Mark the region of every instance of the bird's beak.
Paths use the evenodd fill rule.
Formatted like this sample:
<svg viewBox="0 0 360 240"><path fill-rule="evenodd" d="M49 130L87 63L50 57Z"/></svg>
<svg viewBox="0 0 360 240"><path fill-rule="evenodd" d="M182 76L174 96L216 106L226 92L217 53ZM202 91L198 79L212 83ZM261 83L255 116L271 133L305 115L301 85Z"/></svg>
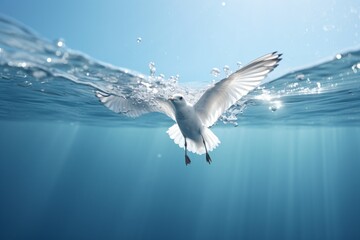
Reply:
<svg viewBox="0 0 360 240"><path fill-rule="evenodd" d="M174 98L173 97L169 97L168 100L172 102L173 100L174 102Z"/></svg>

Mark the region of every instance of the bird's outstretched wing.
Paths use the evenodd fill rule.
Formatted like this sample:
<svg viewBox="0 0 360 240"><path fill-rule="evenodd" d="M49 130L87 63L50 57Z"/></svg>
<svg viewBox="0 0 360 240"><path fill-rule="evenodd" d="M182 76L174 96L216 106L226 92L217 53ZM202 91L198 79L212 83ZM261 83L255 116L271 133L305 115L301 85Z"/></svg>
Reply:
<svg viewBox="0 0 360 240"><path fill-rule="evenodd" d="M127 99L123 97L112 94L105 93L100 91L96 91L96 95L103 104L111 110L117 113L121 113L127 116L132 117L138 117L144 114L152 112L157 112L162 113L166 115L175 121L175 112L171 103L166 100L159 98L154 99L150 102L142 101L142 102L131 99Z"/></svg>
<svg viewBox="0 0 360 240"><path fill-rule="evenodd" d="M197 102L194 107L205 127L211 127L223 113L230 107L249 92L256 88L267 75L270 72L276 67L281 59L281 55L276 52L273 52L257 59L245 66L228 77L218 82L204 93Z"/></svg>

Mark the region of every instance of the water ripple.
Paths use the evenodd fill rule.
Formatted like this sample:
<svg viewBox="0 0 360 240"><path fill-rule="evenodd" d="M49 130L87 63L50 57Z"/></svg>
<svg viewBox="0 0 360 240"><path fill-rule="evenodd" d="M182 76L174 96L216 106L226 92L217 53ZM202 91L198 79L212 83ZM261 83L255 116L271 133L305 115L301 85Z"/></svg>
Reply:
<svg viewBox="0 0 360 240"><path fill-rule="evenodd" d="M124 97L130 100L151 102L155 98L167 98L176 92L185 95L187 100L194 103L212 82L202 88L191 87L189 83L186 87L179 85L179 76L171 76L167 79L163 74L156 75L155 63L149 62L149 75L142 74L123 68L100 62L82 53L69 49L63 39L49 41L41 37L16 21L0 16L0 116L2 120L30 120L79 122L87 124L127 126L129 125L144 126L168 126L170 120L164 116L156 114L147 115L135 120L109 111L100 104L94 94L96 90ZM289 73L271 82L263 84L233 106L221 117L219 122L235 125L243 125L360 125L360 50L336 54L330 61ZM215 77L221 73L217 67L210 71ZM226 76L232 70L227 66L222 67Z"/></svg>

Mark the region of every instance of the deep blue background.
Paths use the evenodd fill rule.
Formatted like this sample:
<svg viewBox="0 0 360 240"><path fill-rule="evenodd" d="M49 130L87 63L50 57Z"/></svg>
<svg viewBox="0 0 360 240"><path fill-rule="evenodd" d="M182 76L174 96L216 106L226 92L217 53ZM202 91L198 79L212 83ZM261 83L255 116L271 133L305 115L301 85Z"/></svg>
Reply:
<svg viewBox="0 0 360 240"><path fill-rule="evenodd" d="M165 128L103 128L78 125L22 122L16 123L1 122L0 127L0 194L0 239L360 239L360 193L359 128L286 127L248 128L213 128L223 143L211 155L214 161L209 167L203 156L191 155L193 163L185 168L183 151L170 141L166 135Z"/></svg>

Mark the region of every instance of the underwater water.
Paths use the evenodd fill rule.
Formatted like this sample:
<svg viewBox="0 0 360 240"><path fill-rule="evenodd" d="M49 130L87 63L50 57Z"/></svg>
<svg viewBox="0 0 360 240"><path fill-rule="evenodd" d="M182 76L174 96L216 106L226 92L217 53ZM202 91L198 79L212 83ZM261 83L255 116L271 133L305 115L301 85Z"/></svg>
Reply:
<svg viewBox="0 0 360 240"><path fill-rule="evenodd" d="M206 88L193 83L182 86L178 76L166 77L156 74L151 63L149 76L103 63L66 47L62 39L53 42L43 39L24 26L1 16L0 26L0 239L360 239L360 50L341 52L328 61L291 72L258 87L224 114L212 129L222 143L211 155L214 163L207 165L204 156L191 155L192 165L185 167L183 151L168 138L166 131L173 123L164 115L152 113L135 119L126 116L128 109L119 114L111 112L100 103L94 94L99 91L132 99L139 104L152 101L154 97L165 98L176 92L182 92L190 102L194 102Z"/></svg>

